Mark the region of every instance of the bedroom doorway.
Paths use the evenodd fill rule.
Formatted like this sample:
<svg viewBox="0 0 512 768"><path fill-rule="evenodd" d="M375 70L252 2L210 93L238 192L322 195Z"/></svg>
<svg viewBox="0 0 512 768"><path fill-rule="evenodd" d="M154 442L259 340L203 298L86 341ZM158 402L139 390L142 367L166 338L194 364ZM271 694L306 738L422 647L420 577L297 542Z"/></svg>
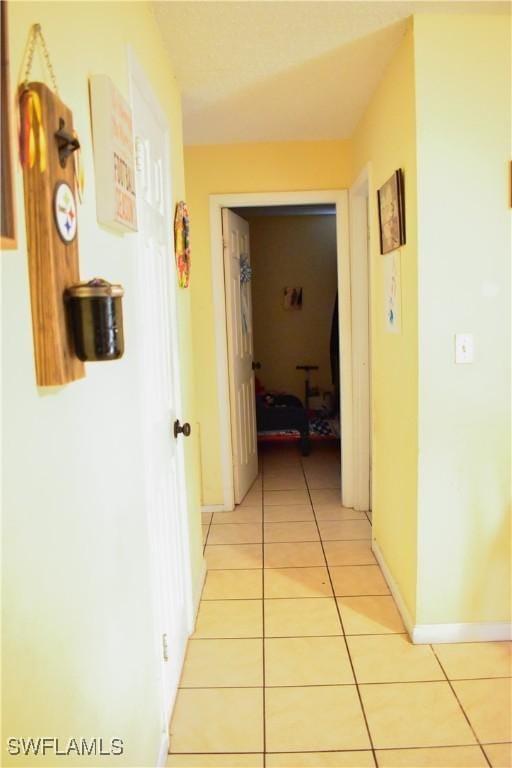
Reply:
<svg viewBox="0 0 512 768"><path fill-rule="evenodd" d="M341 480L341 492L338 496L344 506L354 507L353 403L352 374L352 319L350 273L348 196L347 190L316 192L231 194L210 196L210 226L212 245L212 264L215 316L217 375L221 435L222 477L224 493L223 509L232 510L235 504L233 465L234 460L232 423L237 417L232 411L229 395L229 354L226 324L227 312L224 273L224 259L225 245L222 232L222 208L236 209L258 206L335 205L338 295L339 299L339 314L338 323L341 352L340 357L340 406L343 416L340 427L341 453L339 472Z"/></svg>
<svg viewBox="0 0 512 768"><path fill-rule="evenodd" d="M251 377L252 404L256 403L257 439L260 473L264 462L267 470L265 486L278 478L268 473L284 457L291 465L285 484L288 489L304 489L304 474L309 474L313 488L331 488L340 501L341 469L340 438L340 372L336 216L335 204L326 203L311 205L238 207L223 210L223 231L225 243L225 271L236 273L235 287L226 279L229 359L236 362L239 349L252 354L246 368ZM239 308L241 316L235 323L236 343L232 344L232 322ZM237 468L235 462L235 503L242 501L238 493ZM241 444L240 435L232 425L233 443ZM248 425L249 419L236 413L236 422ZM245 398L234 396L236 407L245 406ZM251 438L252 425L242 430L247 439ZM242 253L232 246L238 242L243 243ZM297 465L295 453L302 459Z"/></svg>

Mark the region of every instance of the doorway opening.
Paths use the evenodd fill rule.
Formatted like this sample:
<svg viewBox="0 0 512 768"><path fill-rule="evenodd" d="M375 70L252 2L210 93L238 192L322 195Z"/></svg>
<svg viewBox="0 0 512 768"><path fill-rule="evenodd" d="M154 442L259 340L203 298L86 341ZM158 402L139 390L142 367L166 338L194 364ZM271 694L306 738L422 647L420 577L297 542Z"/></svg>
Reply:
<svg viewBox="0 0 512 768"><path fill-rule="evenodd" d="M223 234L228 243L224 259L241 259L240 274L233 264L225 265L226 272L235 270L241 281L232 286L226 281L228 316L242 329L238 340L232 344L231 333L237 330L228 322L228 352L232 366L245 337L252 353L246 386L255 407L259 466L284 462L291 467L286 486L297 491L296 496L305 495L303 474L310 474L312 485L332 489L332 497L340 501L341 469L340 436L340 366L337 262L336 208L333 203L285 206L252 206L223 209ZM254 480L247 472L251 465L242 467L234 461L235 504L242 501L248 489L243 481ZM250 413L241 418L250 439L254 421L254 413ZM229 303L236 303L238 291L241 297L239 318L229 311ZM254 396L250 383L254 374ZM239 232L240 254L236 251ZM236 433L232 442L238 442Z"/></svg>
<svg viewBox="0 0 512 768"><path fill-rule="evenodd" d="M230 372L235 368L230 361L231 350L228 343L229 312L237 304L227 300L226 288L240 286L239 268L234 280L228 269L225 274L225 265L240 263L240 250L237 259L226 259L225 254L233 244L231 234L223 237L222 222L222 210L265 206L334 205L336 226L337 283L339 304L338 327L340 343L340 378L339 390L340 398L341 490L339 497L344 506L364 509L354 497L354 427L359 428L358 424L354 424L354 406L352 372L352 332L351 279L349 245L349 234L350 228L347 190L283 193L261 193L216 195L210 196L210 220L216 343L217 383L221 440L222 476L224 494L223 509L227 511L234 509L235 497L234 464L240 457L238 446L236 446L238 422L236 405L243 399L241 393L236 394L230 386ZM242 439L242 433L238 428L238 437ZM251 362L259 362L251 357Z"/></svg>

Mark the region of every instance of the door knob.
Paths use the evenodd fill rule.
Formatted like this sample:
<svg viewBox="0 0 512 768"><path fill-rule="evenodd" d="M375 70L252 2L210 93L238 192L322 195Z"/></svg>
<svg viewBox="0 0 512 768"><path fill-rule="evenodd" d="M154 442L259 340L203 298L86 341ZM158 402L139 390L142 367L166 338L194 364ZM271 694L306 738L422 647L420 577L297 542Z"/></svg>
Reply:
<svg viewBox="0 0 512 768"><path fill-rule="evenodd" d="M261 363L259 362L252 362L252 370L257 370L261 369Z"/></svg>
<svg viewBox="0 0 512 768"><path fill-rule="evenodd" d="M181 426L178 418L174 423L174 435L176 439L180 433L186 437L190 436L191 432L191 427L189 423L185 423Z"/></svg>

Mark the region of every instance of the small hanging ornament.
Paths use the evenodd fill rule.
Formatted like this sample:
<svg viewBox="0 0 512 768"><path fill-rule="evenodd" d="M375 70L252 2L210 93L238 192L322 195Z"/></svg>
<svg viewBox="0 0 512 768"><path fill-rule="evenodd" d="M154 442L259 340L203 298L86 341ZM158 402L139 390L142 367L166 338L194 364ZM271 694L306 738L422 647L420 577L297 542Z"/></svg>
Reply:
<svg viewBox="0 0 512 768"><path fill-rule="evenodd" d="M252 268L247 254L241 254L240 259L240 288L241 310L241 315L242 333L246 336L249 332L249 328L250 308L249 304L250 294L250 289L249 284L252 278Z"/></svg>
<svg viewBox="0 0 512 768"><path fill-rule="evenodd" d="M252 277L252 268L248 256L244 255L241 255L240 260L240 281L242 285L251 281Z"/></svg>
<svg viewBox="0 0 512 768"><path fill-rule="evenodd" d="M190 247L190 224L188 207L184 201L181 201L177 204L174 224L176 265L178 274L178 285L182 288L187 288L190 280L191 254Z"/></svg>

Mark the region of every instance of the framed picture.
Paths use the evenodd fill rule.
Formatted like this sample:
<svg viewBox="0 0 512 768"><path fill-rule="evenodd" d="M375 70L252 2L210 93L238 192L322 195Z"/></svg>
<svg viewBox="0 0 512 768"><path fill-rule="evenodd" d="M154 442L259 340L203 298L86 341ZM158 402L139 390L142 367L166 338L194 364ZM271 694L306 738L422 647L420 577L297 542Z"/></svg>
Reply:
<svg viewBox="0 0 512 768"><path fill-rule="evenodd" d="M378 200L380 239L380 254L385 254L396 249L406 243L405 220L404 187L403 170L398 168L394 173L377 192Z"/></svg>
<svg viewBox="0 0 512 768"><path fill-rule="evenodd" d="M289 310L298 310L302 309L302 305L303 291L302 287L289 288L287 286L283 291L283 305L284 309Z"/></svg>
<svg viewBox="0 0 512 768"><path fill-rule="evenodd" d="M13 149L11 132L12 122L9 81L9 70L7 28L7 10L5 0L1 0L0 6L1 20L1 39L0 43L1 57L1 119L2 131L1 154L1 249L16 249L15 211L14 206L14 186L12 156Z"/></svg>

